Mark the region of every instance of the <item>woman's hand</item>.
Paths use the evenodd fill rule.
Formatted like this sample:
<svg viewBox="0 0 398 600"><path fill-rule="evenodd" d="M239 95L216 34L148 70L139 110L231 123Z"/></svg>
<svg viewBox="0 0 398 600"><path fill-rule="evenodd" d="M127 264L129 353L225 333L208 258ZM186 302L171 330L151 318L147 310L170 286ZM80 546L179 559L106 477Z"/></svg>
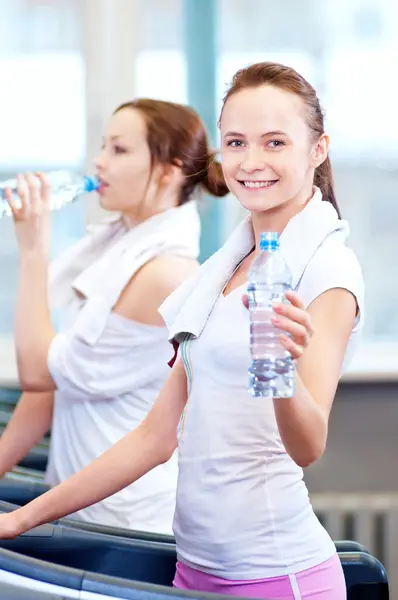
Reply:
<svg viewBox="0 0 398 600"><path fill-rule="evenodd" d="M19 509L9 513L0 514L0 539L13 539L22 533L24 533L23 527L21 525L18 513L19 513Z"/></svg>
<svg viewBox="0 0 398 600"><path fill-rule="evenodd" d="M43 252L47 255L49 251L50 231L50 207L51 189L43 174L34 175L29 173L23 175L19 174L17 178L18 185L16 190L20 200L20 206L16 203L11 190L7 189L4 193L12 212L15 224L16 236L21 253L24 252L38 251Z"/></svg>
<svg viewBox="0 0 398 600"><path fill-rule="evenodd" d="M273 325L287 333L282 333L280 337L281 343L294 359L298 359L302 356L310 341L314 333L311 318L299 296L294 291L288 291L285 298L290 302L277 304L272 308L276 314L272 319Z"/></svg>
<svg viewBox="0 0 398 600"><path fill-rule="evenodd" d="M276 314L272 319L273 325L286 333L281 333L280 339L281 343L294 359L299 359L307 347L314 332L310 316L299 296L294 291L288 291L285 298L290 302L277 304L272 308ZM243 297L243 302L248 308L248 301L246 293Z"/></svg>

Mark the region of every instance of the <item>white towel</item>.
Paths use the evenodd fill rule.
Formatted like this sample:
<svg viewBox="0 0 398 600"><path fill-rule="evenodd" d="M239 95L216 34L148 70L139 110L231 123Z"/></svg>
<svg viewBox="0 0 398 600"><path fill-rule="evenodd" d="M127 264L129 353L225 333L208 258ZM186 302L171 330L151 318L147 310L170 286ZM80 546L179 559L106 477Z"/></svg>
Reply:
<svg viewBox="0 0 398 600"><path fill-rule="evenodd" d="M82 337L89 343L94 344L104 329L108 315L116 303L121 293L133 275L145 264L156 257L163 254L176 255L196 259L199 254L200 221L195 201L191 201L180 207L170 209L128 229L124 220L120 218L92 228L90 233L68 252L61 256L51 265L49 291L51 308L65 306L71 299L76 291L87 299L77 318L76 328Z"/></svg>
<svg viewBox="0 0 398 600"><path fill-rule="evenodd" d="M255 241L251 218L247 217L236 229L222 248L218 251L203 264L196 274L178 288L162 305L159 310L169 330L169 339L180 342L186 334L199 337L207 321L218 298L237 266L254 247ZM313 196L303 210L290 220L280 237L280 249L292 274L292 288L296 289L310 260L324 240L331 234L341 234L345 240L349 232L348 222L339 219L336 210L329 202L323 201L321 191L316 187Z"/></svg>

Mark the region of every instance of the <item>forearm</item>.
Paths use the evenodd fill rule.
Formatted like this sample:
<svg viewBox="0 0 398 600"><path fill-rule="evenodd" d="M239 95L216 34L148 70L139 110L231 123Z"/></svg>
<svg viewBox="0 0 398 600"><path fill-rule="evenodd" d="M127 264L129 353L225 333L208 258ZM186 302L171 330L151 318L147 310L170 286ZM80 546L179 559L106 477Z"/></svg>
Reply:
<svg viewBox="0 0 398 600"><path fill-rule="evenodd" d="M15 338L19 376L22 389L33 391L48 390L48 386L41 386L39 382L51 379L47 367L47 358L50 344L55 334L52 326L48 300L47 282L48 278L48 263L46 258L40 250L21 253L20 268L16 307Z"/></svg>
<svg viewBox="0 0 398 600"><path fill-rule="evenodd" d="M171 456L159 440L159 435L151 432L144 422L141 426L132 431L114 446L85 468L64 482L20 509L13 514L17 523L16 530L21 533L46 522L54 520L82 509L116 493L135 481L158 465L164 462Z"/></svg>
<svg viewBox="0 0 398 600"><path fill-rule="evenodd" d="M328 427L325 413L308 391L298 373L296 371L296 391L292 398L274 399L274 408L279 431L286 450L293 460L300 466L305 467L316 461L323 453L326 444Z"/></svg>
<svg viewBox="0 0 398 600"><path fill-rule="evenodd" d="M53 412L53 392L45 393L24 393L21 397L15 410L8 424L0 438L0 476L2 476L16 465L43 436L51 427Z"/></svg>

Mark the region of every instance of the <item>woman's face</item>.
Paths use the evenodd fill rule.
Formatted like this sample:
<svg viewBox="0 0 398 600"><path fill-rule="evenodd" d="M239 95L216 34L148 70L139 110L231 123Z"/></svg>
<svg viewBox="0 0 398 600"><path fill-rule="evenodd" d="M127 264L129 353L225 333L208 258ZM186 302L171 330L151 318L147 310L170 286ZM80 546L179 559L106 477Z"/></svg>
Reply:
<svg viewBox="0 0 398 600"><path fill-rule="evenodd" d="M221 117L220 124L222 143L222 163L225 179L230 190L236 196L243 207L253 212L263 212L277 208L303 195L311 193L315 167L326 159L327 143L323 138L315 143L311 142L311 132L306 121L306 107L299 96L270 85L265 85L257 87L244 89L231 96L225 103ZM324 147L325 157L321 157L319 144Z"/></svg>
<svg viewBox="0 0 398 600"><path fill-rule="evenodd" d="M145 120L140 111L132 108L125 108L114 114L110 119L103 140L101 151L95 162L97 175L100 181L99 193L101 206L107 210L125 213L134 212L144 203L151 186L153 174L151 153L147 141L147 133Z"/></svg>

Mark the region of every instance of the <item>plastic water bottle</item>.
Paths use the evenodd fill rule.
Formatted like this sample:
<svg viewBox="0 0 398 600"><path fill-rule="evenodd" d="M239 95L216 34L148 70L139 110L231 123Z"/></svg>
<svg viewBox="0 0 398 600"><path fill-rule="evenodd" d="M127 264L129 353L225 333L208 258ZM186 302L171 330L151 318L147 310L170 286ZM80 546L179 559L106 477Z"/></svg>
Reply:
<svg viewBox="0 0 398 600"><path fill-rule="evenodd" d="M282 331L274 326L271 320L275 313L272 308L274 304L285 301L285 294L291 287L292 278L288 267L279 249L279 237L277 233L271 232L261 233L260 244L260 255L254 260L248 275L248 293L250 316L250 345L252 361L249 370L249 394L254 397L281 398L293 397L294 391L294 363L290 354L282 345L279 340Z"/></svg>
<svg viewBox="0 0 398 600"><path fill-rule="evenodd" d="M72 171L62 170L57 171L52 171L46 174L46 178L51 186L52 193L51 198L51 210L57 210L69 204L84 194L89 192L96 191L99 186L99 180L95 177L82 176ZM5 189L10 188L13 194L13 198L17 206L21 203L17 191L17 179L11 179L6 181L0 182L0 218L12 215L11 210L5 197Z"/></svg>

